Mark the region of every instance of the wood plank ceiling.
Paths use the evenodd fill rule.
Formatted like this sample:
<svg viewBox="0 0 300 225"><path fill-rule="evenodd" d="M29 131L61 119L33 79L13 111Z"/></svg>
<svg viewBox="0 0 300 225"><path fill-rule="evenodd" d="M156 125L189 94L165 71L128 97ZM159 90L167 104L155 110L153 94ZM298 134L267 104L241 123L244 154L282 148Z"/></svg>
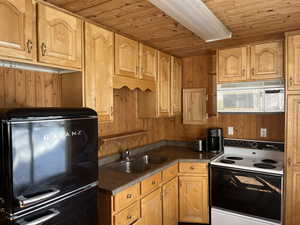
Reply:
<svg viewBox="0 0 300 225"><path fill-rule="evenodd" d="M300 0L203 0L212 11L233 33L233 38L229 40L218 41L211 43L206 43L200 38L172 19L159 9L146 0L49 0L45 0L48 2L94 21L113 31L120 33L166 52L181 57L198 54L206 51L213 50L219 47L226 47L249 42L281 37L285 31L290 31L300 29Z"/></svg>

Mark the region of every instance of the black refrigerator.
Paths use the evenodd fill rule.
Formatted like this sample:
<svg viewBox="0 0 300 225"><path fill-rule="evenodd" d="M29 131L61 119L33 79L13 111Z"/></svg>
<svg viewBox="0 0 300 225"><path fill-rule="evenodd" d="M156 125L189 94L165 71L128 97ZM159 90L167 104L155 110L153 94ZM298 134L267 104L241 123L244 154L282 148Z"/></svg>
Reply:
<svg viewBox="0 0 300 225"><path fill-rule="evenodd" d="M91 109L85 108L22 108L0 110L0 120L1 124L0 131L1 144L0 157L0 224L16 225L97 225L97 200L98 166L97 148L98 132L97 113Z"/></svg>

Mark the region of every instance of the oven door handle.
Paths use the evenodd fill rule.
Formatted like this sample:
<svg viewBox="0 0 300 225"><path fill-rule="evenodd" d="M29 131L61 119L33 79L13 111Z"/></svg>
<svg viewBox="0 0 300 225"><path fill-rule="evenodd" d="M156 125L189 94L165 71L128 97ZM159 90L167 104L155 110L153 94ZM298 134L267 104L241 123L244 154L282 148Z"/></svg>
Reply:
<svg viewBox="0 0 300 225"><path fill-rule="evenodd" d="M57 210L53 209L49 209L49 210L51 213L47 215L41 217L31 221L27 221L24 219L20 219L22 220L17 221L17 224L22 225L38 225L43 223L55 217L61 213Z"/></svg>
<svg viewBox="0 0 300 225"><path fill-rule="evenodd" d="M36 203L47 199L52 197L56 195L61 191L55 188L53 188L49 190L49 192L43 194L37 195L33 197L29 198L26 198L26 197L22 195L18 197L17 198L19 202L19 206L22 208L24 208L31 205Z"/></svg>

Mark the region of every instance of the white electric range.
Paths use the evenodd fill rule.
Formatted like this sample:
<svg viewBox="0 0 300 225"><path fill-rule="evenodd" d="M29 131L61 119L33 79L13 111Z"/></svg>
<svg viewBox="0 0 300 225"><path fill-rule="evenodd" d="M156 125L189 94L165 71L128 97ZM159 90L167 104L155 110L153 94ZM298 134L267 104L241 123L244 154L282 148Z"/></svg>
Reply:
<svg viewBox="0 0 300 225"><path fill-rule="evenodd" d="M242 140L225 139L224 153L211 162L211 172L210 176L211 192L211 225L277 225L281 224L282 218L282 204L283 170L283 151L284 147L283 143L273 142L266 142Z"/></svg>

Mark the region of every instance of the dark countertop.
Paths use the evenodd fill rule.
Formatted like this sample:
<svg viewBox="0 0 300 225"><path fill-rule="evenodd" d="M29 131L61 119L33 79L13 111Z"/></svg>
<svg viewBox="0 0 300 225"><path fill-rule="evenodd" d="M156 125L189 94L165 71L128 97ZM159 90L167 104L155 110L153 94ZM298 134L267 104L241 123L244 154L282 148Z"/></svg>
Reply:
<svg viewBox="0 0 300 225"><path fill-rule="evenodd" d="M140 155L145 154L159 156L167 157L169 159L165 162L160 164L155 165L151 164L151 168L141 173L133 173L129 174L118 171L111 168L116 162L105 165L99 167L99 186L100 190L107 192L114 195L130 186L131 186L158 172L159 172L178 162L188 162L186 161L195 162L209 162L218 156L220 154L212 153L202 153L196 152L189 148L183 147L164 146L147 152Z"/></svg>

